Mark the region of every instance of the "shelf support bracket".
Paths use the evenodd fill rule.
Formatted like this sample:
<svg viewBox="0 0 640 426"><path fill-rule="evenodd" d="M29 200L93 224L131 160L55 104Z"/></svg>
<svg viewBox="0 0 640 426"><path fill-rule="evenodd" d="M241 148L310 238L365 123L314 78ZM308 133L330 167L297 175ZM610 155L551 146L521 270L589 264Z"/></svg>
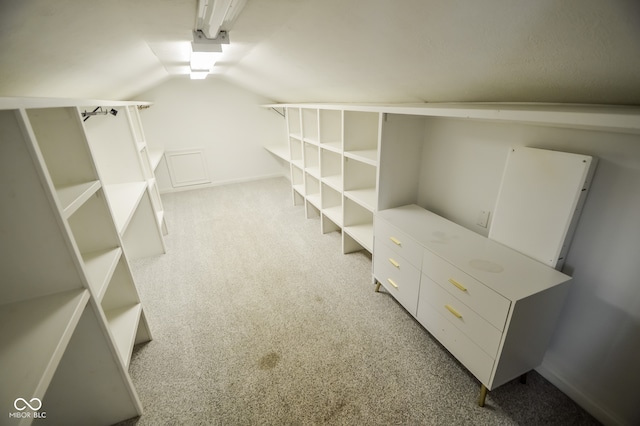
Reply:
<svg viewBox="0 0 640 426"><path fill-rule="evenodd" d="M282 112L277 109L273 107L270 107L271 111L272 110L284 118L286 118L284 107Z"/></svg>

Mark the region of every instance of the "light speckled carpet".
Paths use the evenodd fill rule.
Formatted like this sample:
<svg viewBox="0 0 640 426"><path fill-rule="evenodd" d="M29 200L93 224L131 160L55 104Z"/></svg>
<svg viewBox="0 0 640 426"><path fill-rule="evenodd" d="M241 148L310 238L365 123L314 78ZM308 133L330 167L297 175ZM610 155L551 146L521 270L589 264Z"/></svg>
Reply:
<svg viewBox="0 0 640 426"><path fill-rule="evenodd" d="M596 421L535 372L530 373L525 386L517 380L490 392L484 409L476 405L480 384L407 313L386 292L375 293L371 280L371 259L366 253L342 255L340 234L321 235L318 219L305 220L303 208L292 206L288 181L280 178L163 195L169 231L166 255L135 261L132 266L155 340L135 348L130 370L145 410L143 417L125 422L131 425L434 425L594 425Z"/></svg>

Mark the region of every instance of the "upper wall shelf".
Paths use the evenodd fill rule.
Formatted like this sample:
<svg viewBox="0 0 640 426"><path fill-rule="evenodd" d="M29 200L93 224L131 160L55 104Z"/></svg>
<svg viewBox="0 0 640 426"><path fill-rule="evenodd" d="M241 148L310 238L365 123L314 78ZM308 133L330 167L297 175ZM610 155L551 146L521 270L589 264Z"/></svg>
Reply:
<svg viewBox="0 0 640 426"><path fill-rule="evenodd" d="M0 97L0 110L9 109L17 109L50 108L73 107L89 107L126 106L151 105L151 102L137 101L90 100L84 99L52 98L26 97Z"/></svg>
<svg viewBox="0 0 640 426"><path fill-rule="evenodd" d="M315 108L327 110L343 110L367 112L377 112L397 114L473 119L519 123L560 127L578 128L623 133L640 134L640 107L607 105L571 104L513 103L425 103L423 104L285 104L267 105L267 107L282 107Z"/></svg>

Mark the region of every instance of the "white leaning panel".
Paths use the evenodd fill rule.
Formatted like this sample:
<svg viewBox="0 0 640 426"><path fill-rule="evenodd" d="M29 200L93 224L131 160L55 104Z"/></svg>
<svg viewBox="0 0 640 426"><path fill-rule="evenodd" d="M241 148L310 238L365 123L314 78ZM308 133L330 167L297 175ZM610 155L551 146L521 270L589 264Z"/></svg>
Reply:
<svg viewBox="0 0 640 426"><path fill-rule="evenodd" d="M489 234L489 238L501 243L552 267L556 267L561 259L564 248L571 238L570 231L579 213L579 208L584 198L595 160L591 156L524 147L512 148L509 154L501 184Z"/></svg>

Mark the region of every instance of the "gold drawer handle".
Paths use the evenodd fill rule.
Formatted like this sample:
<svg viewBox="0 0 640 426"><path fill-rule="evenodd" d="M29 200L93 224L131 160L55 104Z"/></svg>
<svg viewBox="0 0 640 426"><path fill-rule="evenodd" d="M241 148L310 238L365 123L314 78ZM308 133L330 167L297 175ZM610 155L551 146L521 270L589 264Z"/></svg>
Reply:
<svg viewBox="0 0 640 426"><path fill-rule="evenodd" d="M462 315L455 309L449 305L448 304L444 304L445 308L455 316L460 319L462 318Z"/></svg>
<svg viewBox="0 0 640 426"><path fill-rule="evenodd" d="M448 281L462 291L467 291L467 288L465 287L461 284L452 278L449 278Z"/></svg>
<svg viewBox="0 0 640 426"><path fill-rule="evenodd" d="M396 238L392 236L391 238L390 236L390 240L395 244L399 246L401 246L401 241L400 241Z"/></svg>
<svg viewBox="0 0 640 426"><path fill-rule="evenodd" d="M389 260L389 261L394 267L399 268L400 268L400 264L392 258L387 259Z"/></svg>
<svg viewBox="0 0 640 426"><path fill-rule="evenodd" d="M393 287L397 289L398 287L398 286L392 279L388 278L387 280Z"/></svg>

